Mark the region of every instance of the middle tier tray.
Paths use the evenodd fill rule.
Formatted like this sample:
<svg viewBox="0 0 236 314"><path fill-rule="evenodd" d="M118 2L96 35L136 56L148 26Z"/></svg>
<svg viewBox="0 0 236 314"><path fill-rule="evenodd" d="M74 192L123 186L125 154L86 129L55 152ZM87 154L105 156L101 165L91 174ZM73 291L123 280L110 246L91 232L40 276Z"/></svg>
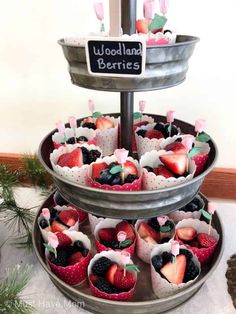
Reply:
<svg viewBox="0 0 236 314"><path fill-rule="evenodd" d="M209 141L210 149L208 162L203 173L199 175L190 181L173 187L150 191L143 190L136 192L124 192L103 190L76 184L62 177L52 170L49 157L54 148L52 140L52 134L57 130L54 130L46 136L41 143L39 149L39 158L42 164L49 174L51 174L57 188L60 193L67 201L84 210L98 216L118 218L134 219L141 218L148 218L168 213L178 209L184 206L191 201L198 192L205 177L212 169L215 163L217 156L217 148L213 140ZM179 120L175 120L175 124L180 127L183 133L188 134L194 134L194 126L185 122ZM163 116L148 114L153 117L155 121L165 122L166 118ZM118 116L118 114L108 114L114 116ZM80 125L82 119L77 121Z"/></svg>

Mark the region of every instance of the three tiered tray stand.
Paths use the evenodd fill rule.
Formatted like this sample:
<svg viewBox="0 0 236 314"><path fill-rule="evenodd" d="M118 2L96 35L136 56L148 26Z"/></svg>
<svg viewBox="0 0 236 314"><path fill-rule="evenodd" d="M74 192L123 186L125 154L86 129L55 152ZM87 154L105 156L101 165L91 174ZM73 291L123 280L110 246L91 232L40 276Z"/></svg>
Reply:
<svg viewBox="0 0 236 314"><path fill-rule="evenodd" d="M125 78L98 76L90 75L87 68L85 48L66 44L64 40L59 41L69 65L70 76L74 84L86 88L107 91L120 92L120 114L116 113L108 115L121 117L121 146L132 152L133 108L134 92L155 90L167 88L180 84L184 81L188 68L188 62L199 39L193 36L178 35L175 45L148 46L146 50L146 63L145 72L142 77ZM51 175L60 194L69 202L87 212L104 217L131 219L148 218L170 213L184 206L192 200L199 191L205 177L213 168L217 155L217 149L213 140L208 141L211 149L208 162L204 172L188 182L173 187L150 191L127 192L109 191L82 186L64 179L53 171L48 157L53 150L52 134L57 130L53 130L42 141L39 148L39 159L47 171ZM42 208L54 206L53 193L44 203L39 211L34 224L33 233L33 243L36 254L41 264L59 290L67 296L77 302L84 302L85 308L93 313L99 313L108 314L112 313L155 314L160 313L176 307L190 298L196 293L215 270L223 253L223 242L224 236L220 219L217 214L214 215L213 223L220 237L214 256L210 265L203 267L201 274L196 282L188 288L174 295L167 298L158 299L152 292L150 276L150 265L141 262L138 258L133 259L139 266L141 271L138 277L137 290L131 302L110 301L91 296L87 283L77 287L72 287L63 282L50 271L46 264L43 244L37 222L38 216ZM121 0L122 12L122 27L124 33L131 34L135 32L136 10L136 0ZM179 120L175 120L175 124L180 127L183 133L194 134L194 126ZM89 227L86 223L81 227L81 231L86 233L93 240ZM166 122L166 117L149 114L156 121ZM208 200L202 195L207 205ZM78 124L83 120L79 119Z"/></svg>

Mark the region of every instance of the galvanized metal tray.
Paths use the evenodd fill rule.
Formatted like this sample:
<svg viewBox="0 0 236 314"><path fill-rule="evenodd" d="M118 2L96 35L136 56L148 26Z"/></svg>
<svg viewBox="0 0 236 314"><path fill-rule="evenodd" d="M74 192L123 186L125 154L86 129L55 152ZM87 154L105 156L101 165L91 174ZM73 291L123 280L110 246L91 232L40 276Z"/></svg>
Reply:
<svg viewBox="0 0 236 314"><path fill-rule="evenodd" d="M38 153L40 161L45 168L52 176L56 186L60 193L67 201L84 210L99 216L107 217L133 219L154 217L154 216L168 213L184 206L191 201L199 190L202 183L205 177L212 169L215 163L217 156L217 147L212 139L209 143L211 149L208 162L204 172L190 181L174 187L151 191L127 192L110 191L102 190L90 187L85 187L69 181L61 177L52 170L49 158L50 153L53 151L52 134L57 130L53 130L41 142ZM175 124L180 127L183 133L194 134L194 126L179 120L175 120ZM155 121L160 121L165 122L166 118L158 115L148 114L153 117ZM119 114L108 114L116 116Z"/></svg>
<svg viewBox="0 0 236 314"><path fill-rule="evenodd" d="M107 91L119 92L124 91L132 92L133 91L147 91L161 89L171 87L182 83L185 79L188 68L188 60L192 55L196 44L200 39L197 37L185 35L177 35L176 44L159 46L148 46L146 52L146 69L143 77L129 78L106 77L102 76L97 77L88 73L86 60L85 47L78 47L68 44L62 39L57 42L62 46L64 55L69 64L69 71L71 78L73 84L86 88Z"/></svg>
<svg viewBox="0 0 236 314"><path fill-rule="evenodd" d="M144 263L136 257L134 259L136 264L138 264L141 271L139 274L137 288L134 296L130 302L123 302L111 301L95 297L91 295L87 282L81 286L77 287L72 287L63 282L52 273L45 263L44 249L41 234L37 222L37 218L42 208L47 207L54 206L53 195L52 193L51 195L40 208L34 223L32 238L35 252L40 263L49 276L52 281L63 294L77 302L83 302L85 308L93 313L112 314L110 313L119 314L127 313L132 314L154 314L161 313L176 307L191 298L201 287L205 282L214 272L223 254L224 240L224 234L220 219L217 214L214 214L213 223L220 236L220 238L212 261L210 265L203 267L201 274L196 282L191 286L185 290L167 298L158 299L152 292L150 276L150 265ZM95 248L89 225L85 223L80 230L87 234L93 242L93 251L95 254ZM202 195L201 195L205 201L207 204L207 199Z"/></svg>

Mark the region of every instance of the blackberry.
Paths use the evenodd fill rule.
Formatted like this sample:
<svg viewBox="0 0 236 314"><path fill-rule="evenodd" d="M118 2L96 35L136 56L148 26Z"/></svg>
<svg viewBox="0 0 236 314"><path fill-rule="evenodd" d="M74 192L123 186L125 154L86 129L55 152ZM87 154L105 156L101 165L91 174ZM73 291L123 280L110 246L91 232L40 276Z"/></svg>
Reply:
<svg viewBox="0 0 236 314"><path fill-rule="evenodd" d="M160 226L158 222L156 217L153 217L155 218L151 218L148 222L148 225L152 228L158 232L159 230L160 232Z"/></svg>
<svg viewBox="0 0 236 314"><path fill-rule="evenodd" d="M101 156L101 153L97 150L92 150L90 151L89 152L89 163L91 163L95 161L97 161L95 160Z"/></svg>
<svg viewBox="0 0 236 314"><path fill-rule="evenodd" d="M79 240L78 240L76 241L75 241L73 246L76 250L81 252L85 247L84 246L83 242Z"/></svg>
<svg viewBox="0 0 236 314"><path fill-rule="evenodd" d="M112 186L117 185L122 185L122 180L120 176L118 175L116 175L112 181L111 184Z"/></svg>
<svg viewBox="0 0 236 314"><path fill-rule="evenodd" d="M172 261L172 259L173 255L169 252L166 252L166 251L162 253L163 264L165 265L167 263Z"/></svg>
<svg viewBox="0 0 236 314"><path fill-rule="evenodd" d="M145 137L146 131L147 130L141 129L136 132L137 134L138 135L144 137Z"/></svg>
<svg viewBox="0 0 236 314"><path fill-rule="evenodd" d="M145 166L144 168L149 172L154 172L154 169L153 168L149 166Z"/></svg>
<svg viewBox="0 0 236 314"><path fill-rule="evenodd" d="M179 130L175 125L171 124L171 136L178 135L179 131ZM165 137L169 137L169 133L170 133L168 129L169 129L170 124L168 123L166 123L165 126L165 132L167 136Z"/></svg>
<svg viewBox="0 0 236 314"><path fill-rule="evenodd" d="M68 144L75 144L76 142L74 137L69 138L66 142Z"/></svg>
<svg viewBox="0 0 236 314"><path fill-rule="evenodd" d="M96 127L94 123L88 122L84 122L86 123L83 123L82 127L85 127L96 130Z"/></svg>
<svg viewBox="0 0 236 314"><path fill-rule="evenodd" d="M158 130L159 131L165 136L166 132L165 130L165 126L164 123L159 122L155 124L157 125L154 126L154 130Z"/></svg>
<svg viewBox="0 0 236 314"><path fill-rule="evenodd" d="M78 142L88 142L88 141L87 137L83 136L79 136L77 139Z"/></svg>
<svg viewBox="0 0 236 314"><path fill-rule="evenodd" d="M128 174L128 175L125 180L125 183L131 183L140 177L137 176L132 174Z"/></svg>
<svg viewBox="0 0 236 314"><path fill-rule="evenodd" d="M101 257L93 264L92 269L92 273L99 276L103 276L107 273L106 272L111 265L113 265L113 262L109 259L106 257Z"/></svg>
<svg viewBox="0 0 236 314"><path fill-rule="evenodd" d="M95 285L96 288L101 291L109 294L118 293L121 291L115 287L110 285L105 279L101 277L102 278L98 278L94 285Z"/></svg>
<svg viewBox="0 0 236 314"><path fill-rule="evenodd" d="M57 257L53 256L50 260L52 263L58 266L62 266L63 267L67 266L67 264L68 254L66 250L61 250L57 252Z"/></svg>
<svg viewBox="0 0 236 314"><path fill-rule="evenodd" d="M199 273L199 268L195 265L193 261L189 261L187 264L186 268L183 282L185 283L196 278L196 277Z"/></svg>
<svg viewBox="0 0 236 314"><path fill-rule="evenodd" d="M41 228L44 229L48 227L49 225L48 221L44 218L39 222L41 223L39 223Z"/></svg>
<svg viewBox="0 0 236 314"><path fill-rule="evenodd" d="M54 198L54 202L58 205L61 206L68 205L69 202L64 199L60 194L58 191L56 191L53 197Z"/></svg>
<svg viewBox="0 0 236 314"><path fill-rule="evenodd" d="M185 256L187 260L187 261L191 261L193 256L191 252L188 250L184 249L180 249L179 254L185 255Z"/></svg>
<svg viewBox="0 0 236 314"><path fill-rule="evenodd" d="M161 268L162 268L164 264L163 265L163 260L162 256L156 255L152 258L152 264L154 268L156 271L157 272L159 272Z"/></svg>
<svg viewBox="0 0 236 314"><path fill-rule="evenodd" d="M85 147L81 147L83 158L83 163L85 164L89 164L90 163L89 160L89 152L87 148Z"/></svg>

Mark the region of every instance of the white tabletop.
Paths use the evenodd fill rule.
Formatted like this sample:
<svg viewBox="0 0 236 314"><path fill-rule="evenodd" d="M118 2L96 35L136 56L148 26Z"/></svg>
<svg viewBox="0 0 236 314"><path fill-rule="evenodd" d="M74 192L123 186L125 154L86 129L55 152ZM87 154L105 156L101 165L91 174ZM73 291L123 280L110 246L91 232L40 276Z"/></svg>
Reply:
<svg viewBox="0 0 236 314"><path fill-rule="evenodd" d="M172 310L167 313L178 314L231 314L236 313L229 295L227 291L227 284L225 274L227 267L227 261L230 256L236 252L236 230L235 226L236 218L236 203L225 202L219 202L219 208L217 212L222 220L225 230L225 249L223 257L214 274L193 298L189 301L176 309ZM1 251L0 278L5 277L5 271L7 267L13 267L17 264L23 265L27 263L33 265L31 280L23 292L23 296L26 301L34 306L40 314L67 314L69 310L69 314L90 314L87 311L74 305L72 301L63 296L51 282L47 274L40 265L33 253L29 254L23 250L18 250L12 246L5 244ZM29 206L40 205L42 198L37 190L26 188L20 188L16 190L18 201L24 206ZM5 226L0 224L0 243L8 237L8 232Z"/></svg>

